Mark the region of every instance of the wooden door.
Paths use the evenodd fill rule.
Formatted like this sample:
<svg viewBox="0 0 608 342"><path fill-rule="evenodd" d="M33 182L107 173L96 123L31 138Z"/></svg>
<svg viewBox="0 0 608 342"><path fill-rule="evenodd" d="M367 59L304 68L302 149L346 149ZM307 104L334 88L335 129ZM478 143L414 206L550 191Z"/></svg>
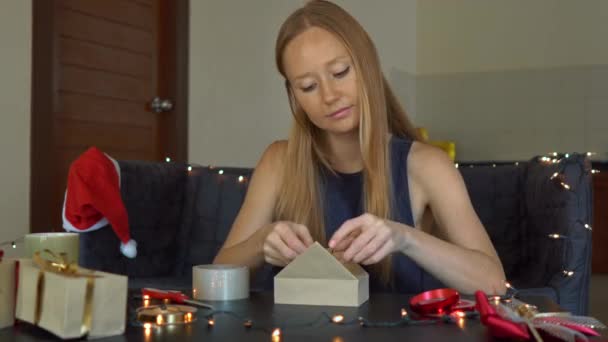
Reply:
<svg viewBox="0 0 608 342"><path fill-rule="evenodd" d="M608 248L606 247L608 242L608 169L604 169L601 173L593 175L593 213L592 254L592 273L608 273Z"/></svg>
<svg viewBox="0 0 608 342"><path fill-rule="evenodd" d="M169 158L174 161L186 161L187 131L186 124L188 0L55 0L33 2L33 70L32 109L31 231L61 231L61 209L70 163L91 146L95 146L117 159L129 159L159 161ZM174 108L158 113L152 110L150 103L154 97L171 100Z"/></svg>

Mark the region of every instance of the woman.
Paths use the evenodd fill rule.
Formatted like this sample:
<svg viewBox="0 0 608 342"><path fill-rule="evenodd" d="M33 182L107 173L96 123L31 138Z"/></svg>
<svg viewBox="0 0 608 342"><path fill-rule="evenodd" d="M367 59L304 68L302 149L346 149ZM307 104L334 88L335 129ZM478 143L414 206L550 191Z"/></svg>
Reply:
<svg viewBox="0 0 608 342"><path fill-rule="evenodd" d="M311 1L288 17L280 29L276 45L276 62L285 84L295 121L288 140L275 142L266 149L254 172L243 205L225 242L214 262L247 265L253 272L266 262L276 266L285 266L315 241L325 244L343 261L359 263L369 270L372 290L390 289L411 294L446 285L465 293L481 290L493 294L504 294L504 272L500 261L470 202L463 180L451 161L442 151L419 142L417 134L383 76L374 44L359 23L338 5L325 1Z"/></svg>

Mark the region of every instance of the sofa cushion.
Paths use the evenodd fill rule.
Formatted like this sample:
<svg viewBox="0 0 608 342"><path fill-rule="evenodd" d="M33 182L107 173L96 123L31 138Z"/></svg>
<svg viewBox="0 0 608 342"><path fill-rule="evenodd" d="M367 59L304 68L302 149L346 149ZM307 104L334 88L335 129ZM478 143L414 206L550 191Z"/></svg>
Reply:
<svg viewBox="0 0 608 342"><path fill-rule="evenodd" d="M485 228L502 262L507 278L514 276L518 271L518 266L522 263L523 253L522 242L524 238L524 234L521 228L523 217L523 194L521 190L524 180L525 166L513 163L496 167L492 164L478 165L462 165L459 169L466 185L472 203L477 214Z"/></svg>
<svg viewBox="0 0 608 342"><path fill-rule="evenodd" d="M121 254L118 247L120 242L109 226L91 232L80 234L80 258L82 266L109 272L128 275L133 277L146 276L171 276L175 274L178 246L176 240L180 226L187 164L160 163L133 161L120 161L121 175L121 194L129 216L131 237L138 243L138 256L134 259L128 259Z"/></svg>
<svg viewBox="0 0 608 342"><path fill-rule="evenodd" d="M536 159L529 163L527 175L524 185L526 216L523 230L526 234L524 243L527 268L523 268L518 278L513 280L520 287L537 287L549 285L558 289L559 305L576 314L586 313L589 287L591 255L591 231L584 226L592 221L591 166L586 156L576 154L563 159L558 164Z"/></svg>
<svg viewBox="0 0 608 342"><path fill-rule="evenodd" d="M187 180L184 208L182 218L182 225L178 242L179 254L179 275L186 275L191 274L192 266L212 263L215 256L223 244L243 202L249 179L252 173L252 169L228 168L219 169L208 167L197 167L192 169Z"/></svg>

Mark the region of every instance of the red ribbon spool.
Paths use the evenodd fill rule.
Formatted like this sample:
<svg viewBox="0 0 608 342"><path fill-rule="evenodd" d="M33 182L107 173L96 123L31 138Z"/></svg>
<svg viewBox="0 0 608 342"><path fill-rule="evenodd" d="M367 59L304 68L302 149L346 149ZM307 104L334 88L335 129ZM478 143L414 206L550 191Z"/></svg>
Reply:
<svg viewBox="0 0 608 342"><path fill-rule="evenodd" d="M413 311L419 314L424 315L444 314L449 312L453 306L459 302L460 296L456 290L449 288L444 288L424 292L413 297L410 301L410 306Z"/></svg>

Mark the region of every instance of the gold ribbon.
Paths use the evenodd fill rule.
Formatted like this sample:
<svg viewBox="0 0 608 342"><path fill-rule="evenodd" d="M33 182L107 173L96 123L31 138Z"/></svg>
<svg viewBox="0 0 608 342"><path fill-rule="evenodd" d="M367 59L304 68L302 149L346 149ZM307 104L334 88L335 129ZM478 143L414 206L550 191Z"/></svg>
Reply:
<svg viewBox="0 0 608 342"><path fill-rule="evenodd" d="M52 260L44 259L37 250L34 254L33 261L39 268L35 314L34 324L38 325L41 317L45 281L44 276L45 272L50 272L73 278L81 278L86 277L87 279L85 294L85 299L83 317L81 328L81 335L88 333L91 327L92 317L92 303L94 287L94 279L101 276L93 274L93 271L85 271L81 269L74 263L68 262L67 253L60 253L58 256L46 248L44 252L52 257Z"/></svg>

